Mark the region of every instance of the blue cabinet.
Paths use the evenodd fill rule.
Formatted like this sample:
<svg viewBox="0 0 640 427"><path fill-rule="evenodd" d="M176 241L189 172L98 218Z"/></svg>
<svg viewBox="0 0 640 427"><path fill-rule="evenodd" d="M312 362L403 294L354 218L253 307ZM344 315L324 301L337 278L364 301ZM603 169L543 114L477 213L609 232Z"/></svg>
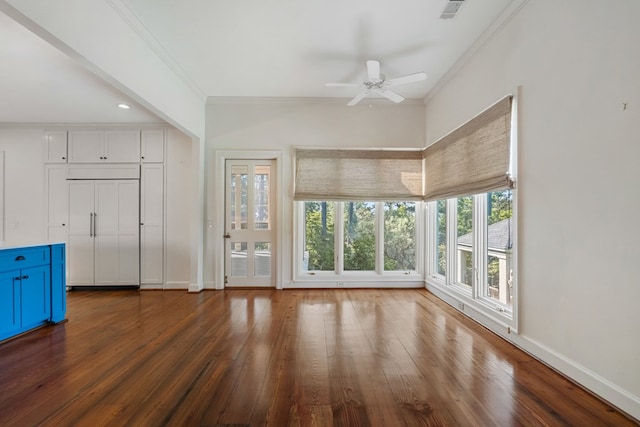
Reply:
<svg viewBox="0 0 640 427"><path fill-rule="evenodd" d="M0 341L49 323L56 323L64 320L66 312L66 291L64 250L64 244L47 245L0 249Z"/></svg>

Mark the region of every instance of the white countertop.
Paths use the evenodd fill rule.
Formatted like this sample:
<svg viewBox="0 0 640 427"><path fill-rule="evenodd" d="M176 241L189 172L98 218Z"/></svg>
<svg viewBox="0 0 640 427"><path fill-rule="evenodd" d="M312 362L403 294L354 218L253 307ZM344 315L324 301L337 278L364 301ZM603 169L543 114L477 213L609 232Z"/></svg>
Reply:
<svg viewBox="0 0 640 427"><path fill-rule="evenodd" d="M10 249L27 248L31 247L44 246L58 244L65 244L64 240L57 242L39 242L23 243L15 244L11 242L0 242L0 250Z"/></svg>

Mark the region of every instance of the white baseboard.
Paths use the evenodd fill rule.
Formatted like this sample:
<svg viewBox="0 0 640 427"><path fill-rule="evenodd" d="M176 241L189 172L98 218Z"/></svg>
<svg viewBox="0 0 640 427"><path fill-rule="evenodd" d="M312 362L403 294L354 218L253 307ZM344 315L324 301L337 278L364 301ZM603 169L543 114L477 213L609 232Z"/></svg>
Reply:
<svg viewBox="0 0 640 427"><path fill-rule="evenodd" d="M204 289L197 283L192 283L188 285L188 292L193 293L197 293L202 291Z"/></svg>
<svg viewBox="0 0 640 427"><path fill-rule="evenodd" d="M465 310L460 310L457 305L458 301L455 297L428 283L426 287L429 291L442 300L530 355L588 390L622 411L640 421L640 397L622 388L564 355L559 353L539 342L523 334L519 334L509 330L503 323L469 307L465 307Z"/></svg>

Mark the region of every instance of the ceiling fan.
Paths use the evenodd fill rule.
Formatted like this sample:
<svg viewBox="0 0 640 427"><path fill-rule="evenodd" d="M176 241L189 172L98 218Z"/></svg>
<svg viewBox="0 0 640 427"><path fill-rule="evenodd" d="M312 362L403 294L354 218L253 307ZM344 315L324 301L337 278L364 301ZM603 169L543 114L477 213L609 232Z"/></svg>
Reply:
<svg viewBox="0 0 640 427"><path fill-rule="evenodd" d="M385 76L380 73L380 62L376 60L367 60L367 69L368 79L361 83L326 83L326 87L363 87L363 90L346 105L353 106L357 104L368 95L378 94L396 103L402 102L405 98L387 88L400 85L420 81L426 79L426 73L420 72L387 80Z"/></svg>

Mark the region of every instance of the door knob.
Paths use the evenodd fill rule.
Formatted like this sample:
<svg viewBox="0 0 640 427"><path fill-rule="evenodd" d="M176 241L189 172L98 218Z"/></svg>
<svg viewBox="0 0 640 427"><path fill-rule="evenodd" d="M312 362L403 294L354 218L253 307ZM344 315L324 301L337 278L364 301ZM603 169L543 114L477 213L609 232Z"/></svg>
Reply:
<svg viewBox="0 0 640 427"><path fill-rule="evenodd" d="M227 239L232 237L231 236L229 232L227 232L222 236L225 238Z"/></svg>

